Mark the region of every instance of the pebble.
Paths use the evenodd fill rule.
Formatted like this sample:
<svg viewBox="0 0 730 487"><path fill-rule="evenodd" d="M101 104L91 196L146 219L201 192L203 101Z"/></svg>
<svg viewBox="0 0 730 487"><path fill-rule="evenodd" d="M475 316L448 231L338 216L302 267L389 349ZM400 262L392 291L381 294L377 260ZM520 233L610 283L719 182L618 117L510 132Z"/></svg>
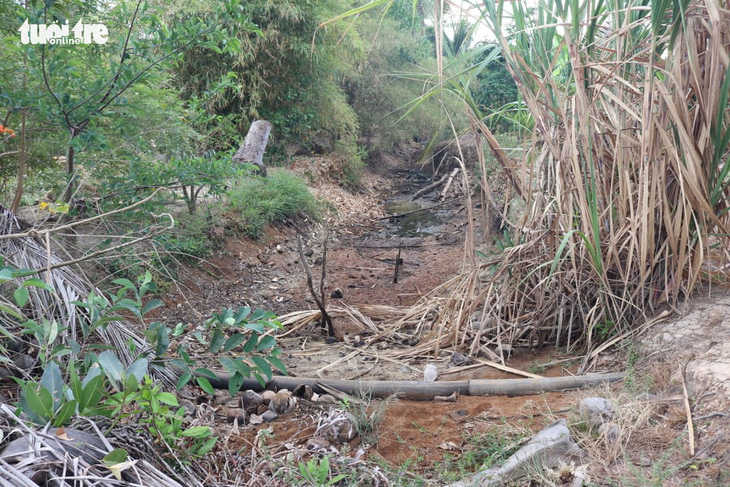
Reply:
<svg viewBox="0 0 730 487"><path fill-rule="evenodd" d="M318 402L329 404L337 404L337 399L333 396L329 394L324 394L320 396L319 397Z"/></svg>
<svg viewBox="0 0 730 487"><path fill-rule="evenodd" d="M266 410L261 416L262 420L266 422L271 422L277 419L279 415L275 412L270 410Z"/></svg>
<svg viewBox="0 0 730 487"><path fill-rule="evenodd" d="M26 371L32 369L36 365L37 361L36 359L28 355L21 355L14 358L13 363L20 369Z"/></svg>
<svg viewBox="0 0 730 487"><path fill-rule="evenodd" d="M438 371L435 365L431 364L427 364L425 368L424 369L424 380L428 382L434 382L438 377Z"/></svg>
<svg viewBox="0 0 730 487"><path fill-rule="evenodd" d="M264 404L268 405L273 397L275 397L276 393L275 391L270 390L266 390L262 392L261 396Z"/></svg>
<svg viewBox="0 0 730 487"><path fill-rule="evenodd" d="M240 408L232 408L226 410L226 418L227 422L232 423L237 420L239 424L244 424L246 417L246 413L244 409Z"/></svg>
<svg viewBox="0 0 730 487"><path fill-rule="evenodd" d="M458 352L454 352L451 357L449 365L455 367L470 365L471 363L471 358L463 353Z"/></svg>
<svg viewBox="0 0 730 487"><path fill-rule="evenodd" d="M257 412L259 407L264 404L264 400L261 395L252 390L245 390L241 395L241 399L244 410L249 414Z"/></svg>
<svg viewBox="0 0 730 487"><path fill-rule="evenodd" d="M179 402L180 406L184 408L186 417L187 416L194 416L197 408L193 402L187 399L180 399Z"/></svg>
<svg viewBox="0 0 730 487"><path fill-rule="evenodd" d="M605 437L607 441L611 443L615 443L619 439L621 432L621 428L616 424L611 422L607 422L600 425L598 432Z"/></svg>
<svg viewBox="0 0 730 487"><path fill-rule="evenodd" d="M4 367L0 367L0 382L8 381L12 377L12 373L6 368Z"/></svg>
<svg viewBox="0 0 730 487"><path fill-rule="evenodd" d="M613 405L607 399L599 397L588 397L581 400L579 404L578 410L580 417L591 426L597 428L612 419L614 414Z"/></svg>
<svg viewBox="0 0 730 487"><path fill-rule="evenodd" d="M7 345L7 349L10 351L16 352L17 353L21 353L25 348L25 344L26 343L21 340L16 340L14 339L9 341Z"/></svg>

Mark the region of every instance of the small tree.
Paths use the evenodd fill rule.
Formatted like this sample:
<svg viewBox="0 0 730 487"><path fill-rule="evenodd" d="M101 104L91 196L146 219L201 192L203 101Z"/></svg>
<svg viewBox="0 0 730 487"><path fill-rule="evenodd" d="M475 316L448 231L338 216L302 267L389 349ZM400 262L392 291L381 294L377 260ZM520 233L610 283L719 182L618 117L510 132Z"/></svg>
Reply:
<svg viewBox="0 0 730 487"><path fill-rule="evenodd" d="M79 7L74 13L58 7L54 10L54 2L44 2L42 9L34 9L35 1L23 13L34 22L67 21L72 13L107 18L112 24L124 29L124 35L118 38L111 36L107 44L83 46L77 49L67 46L27 45L30 56L37 61L34 66L51 100L40 100L41 109L52 119L59 122L67 133L66 170L69 180L64 193L64 200L69 201L74 193L75 155L82 135L93 140L92 128L96 120L116 103L135 85L151 81L184 52L194 45L201 49L212 49L222 53L228 49L236 50L237 42L228 42L233 31L255 32L257 28L247 20L238 0L231 0L217 6L219 13L209 24L194 17L168 24L162 20L160 9L138 0L129 8L130 2L122 1L109 10L102 9L89 11L90 7ZM123 102L129 103L129 96Z"/></svg>

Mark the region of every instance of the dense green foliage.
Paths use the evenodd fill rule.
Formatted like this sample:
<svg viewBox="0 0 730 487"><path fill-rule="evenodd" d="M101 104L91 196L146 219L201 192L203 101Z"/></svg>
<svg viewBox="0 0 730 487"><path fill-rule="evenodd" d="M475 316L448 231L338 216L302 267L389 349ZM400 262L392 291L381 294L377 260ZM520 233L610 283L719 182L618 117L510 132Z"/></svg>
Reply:
<svg viewBox="0 0 730 487"><path fill-rule="evenodd" d="M459 100L445 92L409 110L408 103L423 92L421 76L435 68L434 39L427 26L432 3L407 0L387 2L387 11L364 12L356 21L326 22L360 1L231 0L213 4L201 1L124 1L109 5L88 1L51 2L29 1L26 8L10 0L0 0L0 55L0 124L15 130L16 137L0 139L0 197L9 206L16 192L21 204L34 204L44 195L51 201L78 187L77 198L101 192L141 197L151 175L160 175L155 186L175 186L193 213L197 208L197 196L190 188L217 187L207 170L199 182L171 177L173 165L229 156L239 146L252 120L263 117L274 123L267 161L287 161L293 153L338 152L347 184L356 184L363 164L367 157L401 142L448 135L443 106L453 113L459 112ZM20 44L17 28L26 19L40 24L82 18L87 22L101 22L109 28L109 41L105 44L64 46ZM478 102L494 111L513 95L504 81L504 70L496 69L492 80L487 73L476 91ZM467 31L450 41L461 53L471 48ZM218 172L220 187L225 187L224 173Z"/></svg>
<svg viewBox="0 0 730 487"><path fill-rule="evenodd" d="M185 427L184 411L174 394L164 391L159 382L151 379L154 370L164 369L170 361L182 371L177 384L178 389L193 380L208 393L214 393L207 377L212 374L188 354L182 323L172 329L159 322L145 323L145 315L163 304L159 299L148 299L147 294L156 288L148 271L134 282L127 279L115 279L116 292L103 296L92 293L84 299L72 303L85 311L76 333L53 320L36 321L25 319L20 311L29 301L29 289L39 289L43 292L56 293L53 288L40 279L30 278L15 286L12 299L0 298L0 311L12 320L0 324L0 361L11 362L5 343L20 340L25 336L32 337L39 349L38 355L43 371L39 378L19 379L19 406L31 421L38 424L50 423L58 427L68 424L76 415L114 417L116 421L131 417L169 447L178 447L183 460L205 454L212 449L217 440L209 426ZM205 345L210 357L216 357L223 368L231 374L229 389L232 395L237 394L245 378L254 377L262 383L270 379L275 369L285 372L285 366L279 358L280 350L273 336L262 336L267 329L277 329L281 327L271 312L243 307L236 311L225 309L206 320L203 333L195 332L196 341ZM126 367L120 359L121 351L105 344L95 346L91 340L95 332L123 319L122 313L138 318L150 346L140 350L131 339L127 344L127 351L136 359ZM0 284L14 284L13 279L26 277L30 271L4 265L0 269ZM170 360L167 355L173 343L180 357Z"/></svg>
<svg viewBox="0 0 730 487"><path fill-rule="evenodd" d="M337 139L359 132L357 118L347 103L339 84L338 77L347 63L342 49L335 47L339 29L328 29L315 33L317 26L340 8L340 1L300 2L289 0L254 0L242 3L244 14L262 30L259 34L239 30L233 39L239 48L226 51L212 50L202 46L188 50L172 69L174 82L184 99L203 104L209 112L229 120L243 132L253 119L263 118L273 122L273 140L282 143L296 140L305 143L321 132ZM183 19L193 16L211 19L217 15L207 4L192 3L172 12L174 17ZM214 140L217 149L228 148L220 145L224 141Z"/></svg>

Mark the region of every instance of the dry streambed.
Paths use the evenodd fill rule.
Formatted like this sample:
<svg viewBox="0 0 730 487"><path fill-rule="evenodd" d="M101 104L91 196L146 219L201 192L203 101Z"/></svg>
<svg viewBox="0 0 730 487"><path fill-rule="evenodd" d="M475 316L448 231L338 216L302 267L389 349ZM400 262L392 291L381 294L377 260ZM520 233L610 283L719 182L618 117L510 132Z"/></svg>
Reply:
<svg viewBox="0 0 730 487"><path fill-rule="evenodd" d="M451 465L488 443L503 453L514 451L542 429L562 417L584 451L585 470L578 470L578 478L613 479L628 486L657 477L665 485L680 485L692 478L708 481L719 478L726 469L727 453L722 441L728 431L725 401L713 385L709 396L692 386L728 382L722 375L728 354L710 340L706 348L712 352L689 364L690 414L695 410L702 422L695 431L694 453L690 453L681 377L653 364L658 357L671 362L683 347L674 347L671 353L637 342L630 355L625 350L603 356L599 362L601 370L627 370L627 358L631 358L627 382L587 392L556 392L510 398L461 396L453 402L382 400L357 396L298 398L290 411L262 419L266 406L255 412L254 422L236 412L243 405L240 399L191 398L216 410L212 418L229 448L247 452L243 465L254 471L274 471L324 452L339 458L338 469L361 468L364 478L379 479L372 462L384 462L404 480L444 482L446 477L434 465ZM460 268L465 220L460 200L441 204L435 192L413 202L408 196L428 182L420 175L405 167L399 177L409 183L395 191L382 180L373 182L360 197L360 205L367 204L369 219L351 221L328 235L327 294L332 308L355 310L371 306L410 306ZM290 375L325 379L422 380L426 365L436 365L442 380L494 378L515 378L514 374L475 362L468 366L454 359L454 352L446 351L406 360L392 357L417 345L419 336L402 329L370 347L361 346L378 331L359 325L343 311L333 320L343 341L329 342L313 320L279 338ZM186 284L202 292L192 293L191 306L211 310L213 303L247 304L276 310L280 315L288 311L316 308L306 288L293 230L282 227L269 233L265 244L234 241L218 263L223 279L212 284L207 274ZM509 367L543 376L574 374L582 357L565 356L555 350L536 351L518 348L510 351ZM607 399L614 408L609 427L587 427L577 408L581 397L592 394ZM305 240L306 257L318 276L324 231L315 229ZM660 336L677 344L677 330L693 330L696 348L705 349L700 339L709 330L678 325ZM321 433L333 422L345 428L353 419L362 429L353 437ZM551 483L572 482L576 469L552 475ZM704 361L718 374L710 379L693 370ZM173 319L185 311L185 304L167 309ZM709 411L708 397L721 402L718 411ZM656 469L656 465L669 459L677 468ZM394 282L396 262L399 256L398 282ZM387 196L373 188L390 187ZM637 436L653 439L649 446ZM404 215L397 219L387 217L387 213Z"/></svg>

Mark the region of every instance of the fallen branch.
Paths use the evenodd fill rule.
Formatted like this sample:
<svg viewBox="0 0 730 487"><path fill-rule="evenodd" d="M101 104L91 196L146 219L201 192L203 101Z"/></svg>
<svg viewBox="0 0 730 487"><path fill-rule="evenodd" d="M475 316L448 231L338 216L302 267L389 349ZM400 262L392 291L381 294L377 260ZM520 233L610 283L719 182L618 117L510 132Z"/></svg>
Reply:
<svg viewBox="0 0 730 487"><path fill-rule="evenodd" d="M447 375L461 373L474 369L487 366L492 367L498 370L516 375L532 378L542 378L540 375L534 374L507 366L502 365L496 362L477 358L476 360L478 363L445 371L440 375Z"/></svg>
<svg viewBox="0 0 730 487"><path fill-rule="evenodd" d="M441 179L426 186L422 188L416 192L411 196L411 200L415 200L420 196L439 186L445 182L449 175L444 175Z"/></svg>
<svg viewBox="0 0 730 487"><path fill-rule="evenodd" d="M449 189L460 169L459 166L452 171L448 177L448 180L445 185L444 188L441 193L439 199L443 200Z"/></svg>
<svg viewBox="0 0 730 487"><path fill-rule="evenodd" d="M684 404L687 420L689 443L689 448L690 456L694 457L695 453L695 449L694 428L691 407L686 382L686 370L688 365L692 358L690 358L681 368L681 378Z"/></svg>

